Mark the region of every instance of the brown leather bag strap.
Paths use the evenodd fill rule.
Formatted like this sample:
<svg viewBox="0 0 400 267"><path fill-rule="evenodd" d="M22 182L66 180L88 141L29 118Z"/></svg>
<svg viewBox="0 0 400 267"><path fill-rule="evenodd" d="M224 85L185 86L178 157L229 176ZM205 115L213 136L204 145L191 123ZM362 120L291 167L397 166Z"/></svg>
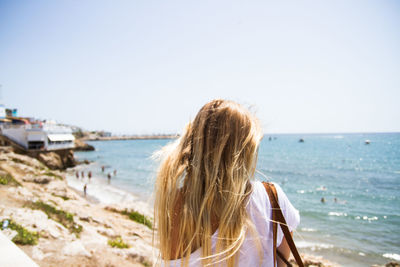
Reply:
<svg viewBox="0 0 400 267"><path fill-rule="evenodd" d="M276 198L274 198L272 197L273 193L271 190L271 189L267 183L263 182L263 184L266 190L271 204L272 212L272 219L273 239L273 257L274 267L277 263L277 256L276 258L277 252L277 218L275 208L277 203L275 203Z"/></svg>
<svg viewBox="0 0 400 267"><path fill-rule="evenodd" d="M276 189L272 183L268 183L262 182L266 190L270 200L273 212L272 218L273 222L273 225L276 225L276 221L279 223L283 232L290 249L299 267L304 267L304 265L296 247L291 234L288 227L279 205L277 192ZM274 235L274 263L276 259L276 235ZM287 263L283 257L280 258ZM279 252L278 251L278 255L281 256Z"/></svg>

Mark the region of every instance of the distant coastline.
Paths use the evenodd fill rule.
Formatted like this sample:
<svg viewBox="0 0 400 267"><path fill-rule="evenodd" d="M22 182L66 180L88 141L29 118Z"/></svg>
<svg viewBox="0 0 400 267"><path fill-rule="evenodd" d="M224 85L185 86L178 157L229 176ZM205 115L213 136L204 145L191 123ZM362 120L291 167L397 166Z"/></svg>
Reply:
<svg viewBox="0 0 400 267"><path fill-rule="evenodd" d="M87 141L103 141L122 140L148 140L167 139L174 139L179 137L179 135L175 134L169 134L167 135L133 135L113 136L103 136L105 137L100 136L90 137L91 136L82 138L82 140Z"/></svg>

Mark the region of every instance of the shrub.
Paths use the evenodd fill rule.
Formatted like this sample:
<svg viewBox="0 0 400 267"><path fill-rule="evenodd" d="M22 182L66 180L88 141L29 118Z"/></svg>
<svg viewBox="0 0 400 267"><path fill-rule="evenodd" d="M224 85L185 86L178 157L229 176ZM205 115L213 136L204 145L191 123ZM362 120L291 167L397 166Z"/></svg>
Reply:
<svg viewBox="0 0 400 267"><path fill-rule="evenodd" d="M48 171L44 173L44 175L53 177L60 180L63 180L63 177L54 173L55 172Z"/></svg>
<svg viewBox="0 0 400 267"><path fill-rule="evenodd" d="M150 219L144 215L136 211L129 211L126 209L122 211L118 210L114 208L107 208L107 210L124 215L128 216L129 218L130 219L134 221L145 225L149 228L152 229L152 223Z"/></svg>
<svg viewBox="0 0 400 267"><path fill-rule="evenodd" d="M148 218L144 215L136 211L131 211L125 210L121 213L125 215L126 215L132 220L145 225L149 228L152 229L152 223L149 218Z"/></svg>
<svg viewBox="0 0 400 267"><path fill-rule="evenodd" d="M13 230L17 231L17 234L12 240L14 243L22 245L36 245L38 241L39 235L37 232L32 232L23 227L12 220L9 220L9 225L8 227ZM4 220L0 223L3 224Z"/></svg>
<svg viewBox="0 0 400 267"><path fill-rule="evenodd" d="M126 243L124 242L120 236L114 239L110 239L108 240L108 244L112 247L116 247L122 249L131 247Z"/></svg>
<svg viewBox="0 0 400 267"><path fill-rule="evenodd" d="M18 181L14 179L12 175L7 173L6 175L1 175L0 178L0 184L4 185L8 185L9 184L17 186L21 186L21 185Z"/></svg>
<svg viewBox="0 0 400 267"><path fill-rule="evenodd" d="M72 214L63 210L58 209L55 207L41 201L37 201L35 202L31 202L30 205L31 208L41 210L46 213L48 217L60 223L67 228L70 232L75 233L78 237L80 232L82 232L83 229L81 225L74 223L74 219Z"/></svg>
<svg viewBox="0 0 400 267"><path fill-rule="evenodd" d="M52 193L53 196L61 198L65 201L70 200L70 198L66 196L59 195Z"/></svg>
<svg viewBox="0 0 400 267"><path fill-rule="evenodd" d="M16 163L28 165L30 164L28 164L24 161L20 159L16 158L12 158L11 160Z"/></svg>
<svg viewBox="0 0 400 267"><path fill-rule="evenodd" d="M8 180L6 177L0 176L0 184L5 185L7 185L9 181Z"/></svg>

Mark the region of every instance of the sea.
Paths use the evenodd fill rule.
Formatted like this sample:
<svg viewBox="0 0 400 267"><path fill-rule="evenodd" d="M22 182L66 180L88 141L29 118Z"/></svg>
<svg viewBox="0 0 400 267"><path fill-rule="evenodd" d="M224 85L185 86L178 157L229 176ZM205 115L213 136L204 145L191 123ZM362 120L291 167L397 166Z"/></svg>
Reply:
<svg viewBox="0 0 400 267"><path fill-rule="evenodd" d="M283 189L292 203L300 212L301 222L294 234L295 241L301 253L319 256L344 266L370 266L374 264L384 264L390 261L400 262L400 133L355 133L351 134L285 134L265 135L260 145L255 179L277 182ZM93 141L89 143L95 147L95 151L74 153L79 160L89 160L91 164L79 166L69 172L68 179L69 185L81 191L84 183L88 183L88 194L105 203L114 203L140 200L152 205L154 184L158 163L152 157L153 153L174 140L117 140L115 141ZM90 182L75 177L75 171L84 172L85 177L90 170L93 176ZM106 178L109 173L111 178Z"/></svg>

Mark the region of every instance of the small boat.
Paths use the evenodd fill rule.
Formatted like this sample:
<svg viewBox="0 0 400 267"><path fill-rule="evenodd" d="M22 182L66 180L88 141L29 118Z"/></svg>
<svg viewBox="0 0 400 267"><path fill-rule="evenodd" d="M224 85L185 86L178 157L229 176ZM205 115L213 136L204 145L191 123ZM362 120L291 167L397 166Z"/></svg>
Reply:
<svg viewBox="0 0 400 267"><path fill-rule="evenodd" d="M371 141L367 139L366 141L365 139L365 143L366 145L370 144Z"/></svg>
<svg viewBox="0 0 400 267"><path fill-rule="evenodd" d="M298 142L303 143L304 143L304 139L302 138L300 138Z"/></svg>

